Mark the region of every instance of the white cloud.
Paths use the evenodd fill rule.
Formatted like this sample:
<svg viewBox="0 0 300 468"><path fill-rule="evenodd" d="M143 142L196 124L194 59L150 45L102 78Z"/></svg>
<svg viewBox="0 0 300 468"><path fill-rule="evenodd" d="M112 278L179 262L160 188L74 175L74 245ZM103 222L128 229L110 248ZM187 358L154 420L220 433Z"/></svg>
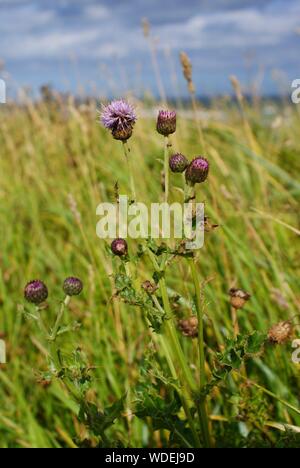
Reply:
<svg viewBox="0 0 300 468"><path fill-rule="evenodd" d="M36 27L40 29L47 27L48 28L55 23L57 18L54 10L46 9L40 10L31 5L22 5L17 8L1 10L0 28L1 40L9 39L21 34L31 35L33 31Z"/></svg>
<svg viewBox="0 0 300 468"><path fill-rule="evenodd" d="M110 14L110 11L103 5L98 5L94 4L96 5L90 5L86 6L84 10L84 14L87 19L94 20L105 19L109 18Z"/></svg>
<svg viewBox="0 0 300 468"><path fill-rule="evenodd" d="M174 48L207 49L227 47L245 47L266 46L264 45L274 46L280 43L295 30L299 22L300 8L293 4L293 8L287 8L281 11L246 9L235 10L195 16L184 23L180 23L161 26L155 30L163 45L167 41Z"/></svg>
<svg viewBox="0 0 300 468"><path fill-rule="evenodd" d="M98 32L94 30L86 30L88 31L72 32L62 32L64 31L49 32L38 36L38 38L29 36L24 39L20 45L17 40L11 43L11 49L9 53L9 58L20 58L24 59L33 58L41 58L46 57L51 58L67 56L74 52L78 51L80 56L86 50L86 46L98 38Z"/></svg>
<svg viewBox="0 0 300 468"><path fill-rule="evenodd" d="M100 4L88 4L83 7L82 17L78 22L66 21L64 24L55 9L39 9L35 6L24 5L17 8L13 16L8 9L1 13L2 45L1 55L6 59L30 58L34 59L61 58L68 57L72 53L84 58L106 58L122 57L146 50L147 45L143 37L139 22L133 26L124 21L122 16ZM185 21L161 24L153 27L153 33L160 38L159 47L169 46L176 50L184 49L205 50L227 50L245 48L274 47L279 45L299 26L300 5L293 1L279 8L273 5L266 9L247 8L202 14L197 15Z"/></svg>

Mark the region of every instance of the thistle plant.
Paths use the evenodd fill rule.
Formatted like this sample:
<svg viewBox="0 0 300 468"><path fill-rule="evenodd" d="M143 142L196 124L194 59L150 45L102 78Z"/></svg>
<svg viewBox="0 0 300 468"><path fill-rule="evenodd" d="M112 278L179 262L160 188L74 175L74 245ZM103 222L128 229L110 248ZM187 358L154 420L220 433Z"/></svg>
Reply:
<svg viewBox="0 0 300 468"><path fill-rule="evenodd" d="M40 280L31 280L26 286L24 290L24 296L27 301L34 304L38 306L39 305L47 299L48 295L48 290L46 285Z"/></svg>
<svg viewBox="0 0 300 468"><path fill-rule="evenodd" d="M125 239L114 239L110 248L112 255L118 259L115 263L115 287L114 300L120 300L130 307L137 307L142 312L146 325L151 329L151 340L164 356L165 364L151 352L140 370L139 385L132 391L136 396L133 409L136 416L146 421L150 418L155 426L170 431L170 441L177 439L179 444L188 447L213 447L216 443L209 416L210 412L210 397L214 388L225 384L229 374L244 380L247 376L245 362L252 356L256 357L262 353L267 342L284 343L291 335L291 325L289 321L280 323L272 328L268 334L255 331L248 334L239 334L236 312L242 309L250 298L250 294L241 289L231 289L229 294L230 304L234 313L234 329L220 353L215 349L213 363L209 358L205 341L205 330L207 322L204 287L206 280L200 281L197 266L201 258L201 252L188 251L185 246L187 238L172 247L166 243L158 244L151 238L138 246L136 254L129 248ZM191 202L194 207L198 196L198 189L209 179L210 163L205 156L196 156L189 162L188 158L180 153L168 155L168 141L165 140L164 164L165 170L165 201L169 200L169 171L184 174L185 190L183 202ZM189 315L184 318L179 318L176 312L176 300L171 293L167 283L167 271L174 261L186 260L189 269L194 292L193 297L189 299L190 308ZM176 114L161 110L157 120L157 131L167 139L176 129ZM193 340L196 344L198 358L191 364L186 354L183 339ZM150 264L151 268L148 279L142 281L138 280L141 262ZM203 229L208 233L218 226L205 217ZM166 397L164 404L159 398L161 387ZM184 422L178 419L180 409L185 414Z"/></svg>
<svg viewBox="0 0 300 468"><path fill-rule="evenodd" d="M75 277L69 277L67 278L66 278L63 284L63 289L67 297L68 296L75 296L80 294L83 288L83 284L81 280L79 278Z"/></svg>
<svg viewBox="0 0 300 468"><path fill-rule="evenodd" d="M250 294L239 287L230 289L224 309L225 320L220 329L208 312L206 292L207 278L200 278L201 253L188 250L185 244L192 239L159 243L150 238L135 245L119 237L106 246L105 269L113 279L113 291L109 290L108 301L117 317L116 324L125 330L118 334L107 325L110 312L106 305L99 311L104 321L99 327L99 334L108 335L108 341L103 341L106 346L109 341L119 343L124 336L123 348L128 374L133 374L126 382L122 373L119 380L119 354L115 362L117 370L109 379L109 393L112 386L117 386L116 400L108 405L99 402L101 392L91 392L98 384L101 391L106 375L102 361L91 363L77 345L72 352L66 352L64 345L72 340L78 342L79 323L70 319L72 301L77 301L84 287L80 278L70 276L63 281L59 306L52 315L52 300L48 305L48 288L42 280L29 281L23 294L28 303L24 309L24 316L38 326L39 342L47 357L47 370L41 373L43 385L48 386L54 380L59 382L79 407L77 418L87 429L86 444L92 440L93 446L106 447L119 446L118 427L125 429L124 445L131 446L133 420L140 418L138 430L147 426L150 434L159 434L159 444L171 447L209 447L221 445L223 433L215 427L220 423L213 418L219 417L224 427L234 422L243 423L249 414L262 411L261 404L264 395L300 415L299 409L248 378L250 366L258 366L260 356L275 347L277 352L291 340L294 329L291 319L282 320L271 327L268 332L257 331L245 332L242 320L238 324L238 315L251 305ZM215 168L205 155L193 157L179 152L169 155L170 137L176 130L176 112L160 111L156 124L157 131L164 139L165 201L169 201L172 178L182 173L185 184L183 202L191 202L194 206ZM136 116L133 107L124 101L115 101L102 108L102 122L116 140L121 141L128 163L132 202L136 200L128 143L132 137ZM176 267L180 272L186 287L178 290L175 281L169 281ZM206 233L212 231L218 226L205 217L203 227ZM222 394L228 402L223 412L215 410L221 408ZM99 368L100 378L93 379L94 364ZM270 420L267 406L260 421ZM142 351L133 356L132 349L141 344ZM246 395L254 402L252 406L242 399ZM82 227L80 215L73 206L76 217ZM248 368L248 362L253 356L254 361ZM192 71L186 68L187 79ZM133 343L129 340L133 337L138 338ZM127 307L131 315L125 315ZM98 359L91 353L90 359ZM147 443L156 442L149 438ZM230 311L233 325L231 329Z"/></svg>
<svg viewBox="0 0 300 468"><path fill-rule="evenodd" d="M113 240L111 244L111 250L113 254L117 256L122 257L126 256L128 252L128 247L127 242L123 239L120 238Z"/></svg>
<svg viewBox="0 0 300 468"><path fill-rule="evenodd" d="M159 333L159 341L164 351L171 375L182 387L182 391L179 391L179 397L185 412L194 446L199 446L203 443L207 447L211 446L211 441L205 396L203 392L206 382L204 343L204 310L199 281L193 253L182 250L180 245L173 251L167 246L159 247L152 240L139 248L139 259L145 255L149 258L153 268L153 279L155 279L155 285L149 280L142 284L142 288L146 294L146 299L137 288L131 274L124 264L123 257L126 256L126 262L134 263L132 254L128 253L127 242L123 239L115 239L111 245L111 250L114 255L121 258L120 268L115 278L115 282L117 291L115 295L128 304L141 307L146 313L146 319L155 333ZM187 185L195 192L195 185L206 180L209 170L209 163L204 157L195 158L190 164L184 155L178 153L168 158L169 135L176 131L176 113L172 111L160 111L157 119L156 130L165 137L164 154L165 186L165 203L169 197L169 168L174 172L184 172ZM179 330L177 320L174 314L166 283L166 271L171 261L179 255L187 258L191 271L195 292L195 305L197 316L190 320L179 323ZM186 336L196 337L198 342L199 366L200 382L196 381L188 363L178 335L180 328ZM199 417L200 428L192 416L193 411L189 403L189 399L193 400Z"/></svg>
<svg viewBox="0 0 300 468"><path fill-rule="evenodd" d="M130 179L131 195L131 202L133 203L136 199L136 193L132 167L131 155L131 151L128 145L128 140L132 135L134 126L136 122L137 118L134 107L124 100L116 100L105 106L102 104L101 121L105 128L111 131L113 138L122 142L124 154L127 162L129 181Z"/></svg>
<svg viewBox="0 0 300 468"><path fill-rule="evenodd" d="M171 155L169 159L169 167L172 173L183 173L187 168L189 164L188 160L185 156L180 153L176 153L176 154Z"/></svg>
<svg viewBox="0 0 300 468"><path fill-rule="evenodd" d="M48 289L44 282L40 280L35 280L28 282L24 289L24 296L27 301L35 306L35 310L33 313L25 308L24 309L24 314L27 319L32 319L38 323L41 332L44 339L48 344L49 351L48 356L51 363L51 370L55 375L59 369L56 367L59 351L56 347L56 344L58 337L64 334L77 329L79 324L76 322L67 326L62 326L62 322L67 308L72 297L80 294L83 288L82 282L79 278L71 276L65 279L63 283L62 289L65 294L65 297L60 306L57 312L55 321L53 326L46 324L44 319L45 311L44 303L48 297Z"/></svg>
<svg viewBox="0 0 300 468"><path fill-rule="evenodd" d="M197 157L193 159L193 160L188 166L185 172L186 183L192 186L195 186L195 184L203 183L207 179L209 171L209 163L206 158L202 157Z"/></svg>
<svg viewBox="0 0 300 468"><path fill-rule="evenodd" d="M80 294L83 288L83 283L79 278L72 276L65 279L62 286L65 297L61 302L56 314L55 320L51 323L49 317L49 308L45 306L45 302L48 297L48 291L47 287L43 281L39 280L30 281L25 287L24 292L24 296L27 302L31 304L35 308L24 306L23 310L24 317L28 320L37 323L40 334L40 339L47 350L47 359L48 367L46 371L40 372L39 381L49 386L54 379L58 380L67 390L72 398L79 404L83 413L86 407L86 393L89 387L90 381L89 367L85 360L84 356L78 348L74 350L71 357L64 353L61 342L61 338L66 334L74 333L80 328L80 324L75 321L66 324L66 314L72 297Z"/></svg>
<svg viewBox="0 0 300 468"><path fill-rule="evenodd" d="M171 134L175 133L176 129L176 121L177 117L175 111L164 110L160 110L157 117L156 128L158 133L164 136L164 199L166 203L168 202L169 192L169 163L168 150L171 145L169 138Z"/></svg>
<svg viewBox="0 0 300 468"><path fill-rule="evenodd" d="M268 339L270 343L275 344L283 344L287 342L291 337L293 333L293 328L291 319L286 321L282 321L277 324L274 325L269 329L268 334Z"/></svg>

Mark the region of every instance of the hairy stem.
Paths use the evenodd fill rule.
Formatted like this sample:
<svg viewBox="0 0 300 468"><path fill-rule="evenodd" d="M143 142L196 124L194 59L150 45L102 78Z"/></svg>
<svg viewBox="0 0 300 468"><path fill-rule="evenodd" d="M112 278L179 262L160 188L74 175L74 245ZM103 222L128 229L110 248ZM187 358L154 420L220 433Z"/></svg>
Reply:
<svg viewBox="0 0 300 468"><path fill-rule="evenodd" d="M189 259L189 260L195 292L196 300L196 306L198 322L198 341L199 363L199 370L200 380L199 384L200 388L200 394L206 383L205 366L204 337L203 311L203 307L201 297L200 283L199 282L194 259L195 258ZM207 416L206 402L201 398L200 402L199 407L204 438L207 447L211 446L209 430L208 415Z"/></svg>
<svg viewBox="0 0 300 468"><path fill-rule="evenodd" d="M51 334L50 339L52 341L56 341L58 334L60 326L65 310L65 309L68 305L70 300L70 296L67 295L64 300L61 304L61 306L57 316L56 321Z"/></svg>
<svg viewBox="0 0 300 468"><path fill-rule="evenodd" d="M131 198L131 203L134 203L136 200L136 195L135 184L133 174L131 158L130 149L126 140L123 143L123 147L124 153L127 163L128 175L130 184Z"/></svg>
<svg viewBox="0 0 300 468"><path fill-rule="evenodd" d="M164 139L164 200L167 204L168 203L169 193L169 161L168 152L169 140L168 136L165 136Z"/></svg>

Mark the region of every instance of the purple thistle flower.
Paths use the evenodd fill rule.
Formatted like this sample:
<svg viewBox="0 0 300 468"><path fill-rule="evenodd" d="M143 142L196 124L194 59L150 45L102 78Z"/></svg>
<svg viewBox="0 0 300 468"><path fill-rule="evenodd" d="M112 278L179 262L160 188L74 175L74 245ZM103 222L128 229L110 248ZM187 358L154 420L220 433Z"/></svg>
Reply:
<svg viewBox="0 0 300 468"><path fill-rule="evenodd" d="M125 240L121 238L116 238L111 244L111 250L113 254L120 257L125 256L127 255L128 251L128 246L126 240Z"/></svg>
<svg viewBox="0 0 300 468"><path fill-rule="evenodd" d="M132 129L137 119L135 111L132 105L127 102L123 100L116 100L105 106L102 104L101 121L103 126L111 131L115 139L126 140L130 137L132 133Z"/></svg>
<svg viewBox="0 0 300 468"><path fill-rule="evenodd" d="M35 304L38 305L45 301L47 299L48 295L48 290L46 285L40 280L33 280L28 283L25 287L24 292L24 296L27 301Z"/></svg>
<svg viewBox="0 0 300 468"><path fill-rule="evenodd" d="M175 132L176 130L176 112L174 111L164 110L160 110L158 114L157 123L157 132L165 136L167 136Z"/></svg>
<svg viewBox="0 0 300 468"><path fill-rule="evenodd" d="M185 174L186 182L190 184L191 185L193 185L197 183L201 183L205 181L208 175L209 171L209 162L203 157L199 156L194 159L189 165L186 170Z"/></svg>

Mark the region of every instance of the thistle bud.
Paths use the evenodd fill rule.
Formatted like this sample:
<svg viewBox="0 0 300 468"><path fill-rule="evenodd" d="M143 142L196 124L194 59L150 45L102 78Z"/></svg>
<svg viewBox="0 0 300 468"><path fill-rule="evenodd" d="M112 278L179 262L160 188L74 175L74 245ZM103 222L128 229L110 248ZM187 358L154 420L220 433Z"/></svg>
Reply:
<svg viewBox="0 0 300 468"><path fill-rule="evenodd" d="M175 173L181 173L185 171L189 163L187 159L183 154L178 153L171 156L170 155L169 164L170 170Z"/></svg>
<svg viewBox="0 0 300 468"><path fill-rule="evenodd" d="M125 256L127 255L128 251L128 247L127 243L124 239L118 238L113 241L111 245L111 250L113 254L120 257Z"/></svg>
<svg viewBox="0 0 300 468"><path fill-rule="evenodd" d="M63 290L67 296L71 296L78 295L80 294L83 288L83 284L81 280L79 278L73 277L69 277L67 278L66 278L63 284Z"/></svg>
<svg viewBox="0 0 300 468"><path fill-rule="evenodd" d="M147 294L152 295L153 295L158 288L158 286L156 284L152 283L148 280L142 284L142 287Z"/></svg>
<svg viewBox="0 0 300 468"><path fill-rule="evenodd" d="M185 337L194 338L198 337L198 321L197 317L193 316L192 317L179 321L179 328L182 333Z"/></svg>
<svg viewBox="0 0 300 468"><path fill-rule="evenodd" d="M48 295L48 290L46 285L40 280L33 280L28 283L25 287L24 292L24 296L27 301L35 304L38 305L45 301L47 299Z"/></svg>
<svg viewBox="0 0 300 468"><path fill-rule="evenodd" d="M277 324L273 325L270 329L268 333L268 339L270 343L277 344L282 344L289 340L290 339L293 332L293 328L291 322L292 321L282 321Z"/></svg>
<svg viewBox="0 0 300 468"><path fill-rule="evenodd" d="M233 308L238 309L242 309L247 301L250 299L251 295L241 289L231 288L229 292L230 298L230 302Z"/></svg>
<svg viewBox="0 0 300 468"><path fill-rule="evenodd" d="M188 166L185 173L186 182L191 185L204 182L207 178L209 171L209 162L203 157L198 156L194 159Z"/></svg>
<svg viewBox="0 0 300 468"><path fill-rule="evenodd" d="M176 111L161 110L158 115L157 122L157 132L165 136L175 133L176 129Z"/></svg>

